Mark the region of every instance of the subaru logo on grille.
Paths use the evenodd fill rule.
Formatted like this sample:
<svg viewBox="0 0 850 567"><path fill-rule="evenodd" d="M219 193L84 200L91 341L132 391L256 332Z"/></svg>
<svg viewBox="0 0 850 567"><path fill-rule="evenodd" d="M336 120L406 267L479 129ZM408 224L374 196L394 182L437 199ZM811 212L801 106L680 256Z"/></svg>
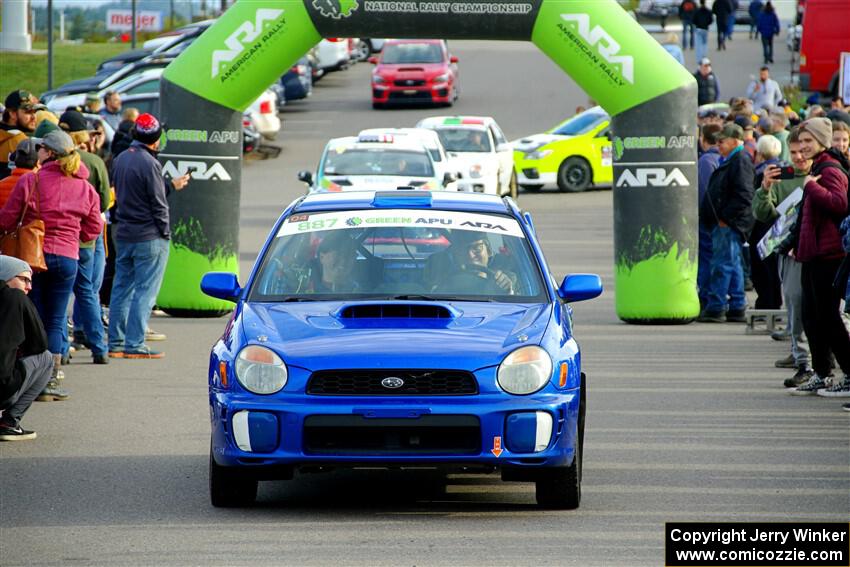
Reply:
<svg viewBox="0 0 850 567"><path fill-rule="evenodd" d="M415 83L415 81L413 80L407 80L406 83L408 85L414 85Z"/></svg>
<svg viewBox="0 0 850 567"><path fill-rule="evenodd" d="M387 377L382 380L381 383L382 386L389 389L396 389L402 387L404 383L403 379L396 377Z"/></svg>

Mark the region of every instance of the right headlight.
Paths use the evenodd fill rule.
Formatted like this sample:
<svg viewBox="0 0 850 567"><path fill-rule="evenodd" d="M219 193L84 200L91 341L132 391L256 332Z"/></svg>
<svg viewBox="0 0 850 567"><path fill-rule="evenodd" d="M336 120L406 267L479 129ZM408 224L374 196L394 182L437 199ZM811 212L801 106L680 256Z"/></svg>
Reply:
<svg viewBox="0 0 850 567"><path fill-rule="evenodd" d="M281 390L287 382L288 374L286 366L282 359L273 351L265 347L254 345L244 347L237 357L235 365L236 376L241 385L251 392L258 394L272 394Z"/></svg>
<svg viewBox="0 0 850 567"><path fill-rule="evenodd" d="M551 378L553 369L553 363L547 352L539 346L525 346L514 351L506 357L498 368L497 379L499 386L508 393L518 395L524 395L533 393L543 388Z"/></svg>

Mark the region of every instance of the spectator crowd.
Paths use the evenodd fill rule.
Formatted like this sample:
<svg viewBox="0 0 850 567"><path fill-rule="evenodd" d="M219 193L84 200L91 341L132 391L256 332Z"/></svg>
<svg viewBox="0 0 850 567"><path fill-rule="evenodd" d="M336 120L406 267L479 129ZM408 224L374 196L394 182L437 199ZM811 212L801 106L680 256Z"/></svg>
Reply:
<svg viewBox="0 0 850 567"><path fill-rule="evenodd" d="M147 326L164 273L170 240L169 193L187 186L189 175L165 180L157 155L163 128L156 117L123 107L118 93L87 97L85 106L69 108L58 116L52 113L29 91L18 88L3 100L0 133L0 224L4 253L8 248L29 259L19 248L28 247L31 227L41 227L43 242L36 245L44 261L29 263L8 254L0 256L0 442L33 439L37 434L20 426L24 414L34 401L59 401L69 399L62 368L72 356L89 349L93 364L108 364L111 358L156 359L165 356L146 343L167 338ZM106 132L114 134L108 144Z"/></svg>
<svg viewBox="0 0 850 567"><path fill-rule="evenodd" d="M813 98L798 112L791 108L765 65L747 88L745 97L732 97L727 105L719 102L720 87L708 58L702 58L695 73L701 107L698 117L700 136L698 169L699 233L698 293L702 310L697 321L707 323L746 322L748 309L766 310L765 318L785 310L786 327L770 334L774 340L790 342L789 355L775 362L776 367L795 370L783 383L792 395L816 395L826 397L850 397L850 210L848 206L848 181L850 174L850 118L839 96L832 99L826 109ZM749 307L746 291L755 291L755 304ZM753 33L766 33L757 26Z"/></svg>

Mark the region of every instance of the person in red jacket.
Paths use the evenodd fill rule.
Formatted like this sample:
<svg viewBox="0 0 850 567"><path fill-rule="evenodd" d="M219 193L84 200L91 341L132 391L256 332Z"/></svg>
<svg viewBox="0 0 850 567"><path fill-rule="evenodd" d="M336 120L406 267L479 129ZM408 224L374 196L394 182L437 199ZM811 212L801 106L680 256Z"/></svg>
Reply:
<svg viewBox="0 0 850 567"><path fill-rule="evenodd" d="M43 321L48 337L48 350L54 355L54 375L39 400L60 400L69 397L58 386L57 381L63 348L64 330L67 320L67 308L76 276L80 242L94 241L103 230L99 195L87 180L90 172L82 162L69 135L58 129L36 140L41 167L38 171L24 175L16 185L9 199L0 211L0 231L12 230L17 224L26 205L25 225L40 217L45 226L44 253L48 270L34 275L31 297Z"/></svg>
<svg viewBox="0 0 850 567"><path fill-rule="evenodd" d="M803 326L809 341L815 374L807 383L789 391L793 395L850 396L850 337L843 324L839 308L844 292L833 285L845 254L838 225L848 213L848 176L846 169L850 164L835 149L830 149L832 134L831 121L820 117L807 120L799 126L799 139L803 156L813 160L812 172L805 178L804 191L795 256L802 265L803 300L802 305ZM830 350L844 374L843 379L834 379L827 383L831 368Z"/></svg>
<svg viewBox="0 0 850 567"><path fill-rule="evenodd" d="M0 180L0 209L5 204L18 180L25 174L30 172L36 167L38 160L36 145L31 139L27 138L19 143L15 150L9 156L9 163L15 166L8 176Z"/></svg>

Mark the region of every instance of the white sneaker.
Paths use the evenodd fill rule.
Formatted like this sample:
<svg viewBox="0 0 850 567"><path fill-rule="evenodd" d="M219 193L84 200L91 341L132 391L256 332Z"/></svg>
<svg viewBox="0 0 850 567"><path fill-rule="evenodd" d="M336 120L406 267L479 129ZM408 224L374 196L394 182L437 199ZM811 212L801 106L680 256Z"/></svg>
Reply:
<svg viewBox="0 0 850 567"><path fill-rule="evenodd" d="M816 391L818 396L829 397L850 397L850 377L845 375L844 379L842 380L833 379L833 384L830 386Z"/></svg>

